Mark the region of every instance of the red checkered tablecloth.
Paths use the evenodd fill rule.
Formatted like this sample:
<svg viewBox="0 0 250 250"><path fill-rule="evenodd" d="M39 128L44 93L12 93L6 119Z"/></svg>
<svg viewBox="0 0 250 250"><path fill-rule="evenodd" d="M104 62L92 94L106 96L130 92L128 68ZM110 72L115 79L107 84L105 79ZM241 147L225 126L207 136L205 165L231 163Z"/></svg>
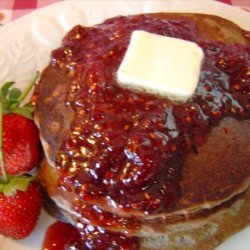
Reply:
<svg viewBox="0 0 250 250"><path fill-rule="evenodd" d="M63 0L0 0L0 24L5 24L17 18L34 10L35 9L43 7ZM235 6L250 11L250 0L216 0L218 1Z"/></svg>

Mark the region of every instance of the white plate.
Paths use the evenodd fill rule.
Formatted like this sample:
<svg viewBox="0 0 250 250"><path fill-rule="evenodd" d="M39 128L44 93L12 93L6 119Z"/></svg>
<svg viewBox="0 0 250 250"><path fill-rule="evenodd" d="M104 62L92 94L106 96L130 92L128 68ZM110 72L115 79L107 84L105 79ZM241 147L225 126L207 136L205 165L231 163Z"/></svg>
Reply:
<svg viewBox="0 0 250 250"><path fill-rule="evenodd" d="M68 30L76 24L91 25L101 22L106 18L121 14L132 14L148 12L191 12L213 14L232 20L243 28L250 30L250 14L239 9L213 1L199 0L194 1L184 0L177 0L159 1L155 0L149 1L97 1L73 1L72 0L58 3L33 12L7 25L0 30L0 83L10 80L15 80L21 88L31 79L36 70L41 70L48 63L50 51L59 46L62 38ZM21 241L16 241L0 236L0 250L40 250L43 239L46 229L54 220L43 211L41 215L36 228L29 238ZM249 250L250 242L250 226L243 231L232 237L219 247L216 250Z"/></svg>

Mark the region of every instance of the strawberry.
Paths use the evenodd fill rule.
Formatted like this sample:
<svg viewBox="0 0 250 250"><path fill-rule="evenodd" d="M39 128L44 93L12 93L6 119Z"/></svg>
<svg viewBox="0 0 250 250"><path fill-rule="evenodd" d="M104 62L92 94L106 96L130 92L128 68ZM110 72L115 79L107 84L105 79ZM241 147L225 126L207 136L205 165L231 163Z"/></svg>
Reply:
<svg viewBox="0 0 250 250"><path fill-rule="evenodd" d="M40 187L38 183L34 181L35 177L25 173L29 171L38 163L39 157L39 143L38 132L32 120L32 112L34 107L29 103L20 107L20 104L26 96L36 80L38 74L22 93L19 89L12 88L13 82L8 82L2 86L0 96L0 233L6 236L16 239L22 239L28 236L32 231L37 221L41 208L42 201L41 200ZM17 174L15 175L8 175L10 174Z"/></svg>
<svg viewBox="0 0 250 250"><path fill-rule="evenodd" d="M40 144L38 130L33 121L22 116L17 114L7 114L3 116L3 146L4 158L5 166L7 174L18 174L24 172L28 172L33 169L38 162L40 158Z"/></svg>
<svg viewBox="0 0 250 250"><path fill-rule="evenodd" d="M0 234L17 239L21 239L25 238L30 235L36 224L38 217L40 213L42 200L41 199L40 191L40 187L37 182L33 181L26 187L24 187L23 191L19 190L14 194L4 192L0 194ZM13 188L13 182L12 185L9 185L9 189ZM19 176L19 182L22 182L23 180ZM12 181L18 182L18 180L12 179ZM29 177L25 179L30 179Z"/></svg>
<svg viewBox="0 0 250 250"><path fill-rule="evenodd" d="M5 169L7 174L19 174L23 172L28 172L33 169L38 162L40 158L40 144L38 130L35 125L32 119L33 105L29 103L20 107L20 103L26 96L37 78L37 75L30 83L26 88L23 93L18 89L13 87L14 82L6 82L1 89L1 94L0 99L2 107L3 119L3 151L4 155Z"/></svg>

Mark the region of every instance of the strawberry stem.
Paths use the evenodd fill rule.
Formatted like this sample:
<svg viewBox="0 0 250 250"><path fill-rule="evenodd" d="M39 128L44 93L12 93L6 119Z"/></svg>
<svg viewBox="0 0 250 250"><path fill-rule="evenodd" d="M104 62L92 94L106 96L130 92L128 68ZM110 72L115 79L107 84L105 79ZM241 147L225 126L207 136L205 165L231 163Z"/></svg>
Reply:
<svg viewBox="0 0 250 250"><path fill-rule="evenodd" d="M10 106L10 108L11 110L15 108L20 104L18 103L21 103L30 91L33 86L37 80L39 76L39 71L37 71L35 75L28 84L22 93L17 100L18 100L18 102Z"/></svg>
<svg viewBox="0 0 250 250"><path fill-rule="evenodd" d="M5 169L4 162L3 157L4 159L3 146L3 107L1 99L0 102L0 165L2 173L2 181L5 183L9 182L8 181L8 177Z"/></svg>

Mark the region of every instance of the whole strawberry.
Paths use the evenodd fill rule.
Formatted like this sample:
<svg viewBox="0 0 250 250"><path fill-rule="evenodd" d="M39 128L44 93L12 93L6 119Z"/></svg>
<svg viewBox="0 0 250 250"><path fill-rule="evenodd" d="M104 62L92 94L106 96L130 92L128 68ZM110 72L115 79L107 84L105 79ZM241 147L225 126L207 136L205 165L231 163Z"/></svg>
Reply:
<svg viewBox="0 0 250 250"><path fill-rule="evenodd" d="M16 239L21 239L25 238L30 235L36 224L38 217L40 213L42 201L41 202L40 187L36 181L32 181L23 191L19 190L14 194L7 194L2 192L0 195L0 234Z"/></svg>
<svg viewBox="0 0 250 250"><path fill-rule="evenodd" d="M11 113L4 115L3 120L3 147L5 167L7 174L19 174L23 172L28 172L34 168L37 164L40 158L40 144L38 130L33 121L23 116L16 114Z"/></svg>
<svg viewBox="0 0 250 250"><path fill-rule="evenodd" d="M3 142L3 149L5 168L7 174L19 174L23 172L29 172L38 162L40 158L40 144L38 130L35 125L32 119L32 114L34 107L31 103L21 106L21 103L26 96L30 90L34 83L37 78L37 75L28 85L23 93L18 89L13 87L14 82L8 82L2 86L1 91L0 99L3 118L2 130L3 132L2 138Z"/></svg>

